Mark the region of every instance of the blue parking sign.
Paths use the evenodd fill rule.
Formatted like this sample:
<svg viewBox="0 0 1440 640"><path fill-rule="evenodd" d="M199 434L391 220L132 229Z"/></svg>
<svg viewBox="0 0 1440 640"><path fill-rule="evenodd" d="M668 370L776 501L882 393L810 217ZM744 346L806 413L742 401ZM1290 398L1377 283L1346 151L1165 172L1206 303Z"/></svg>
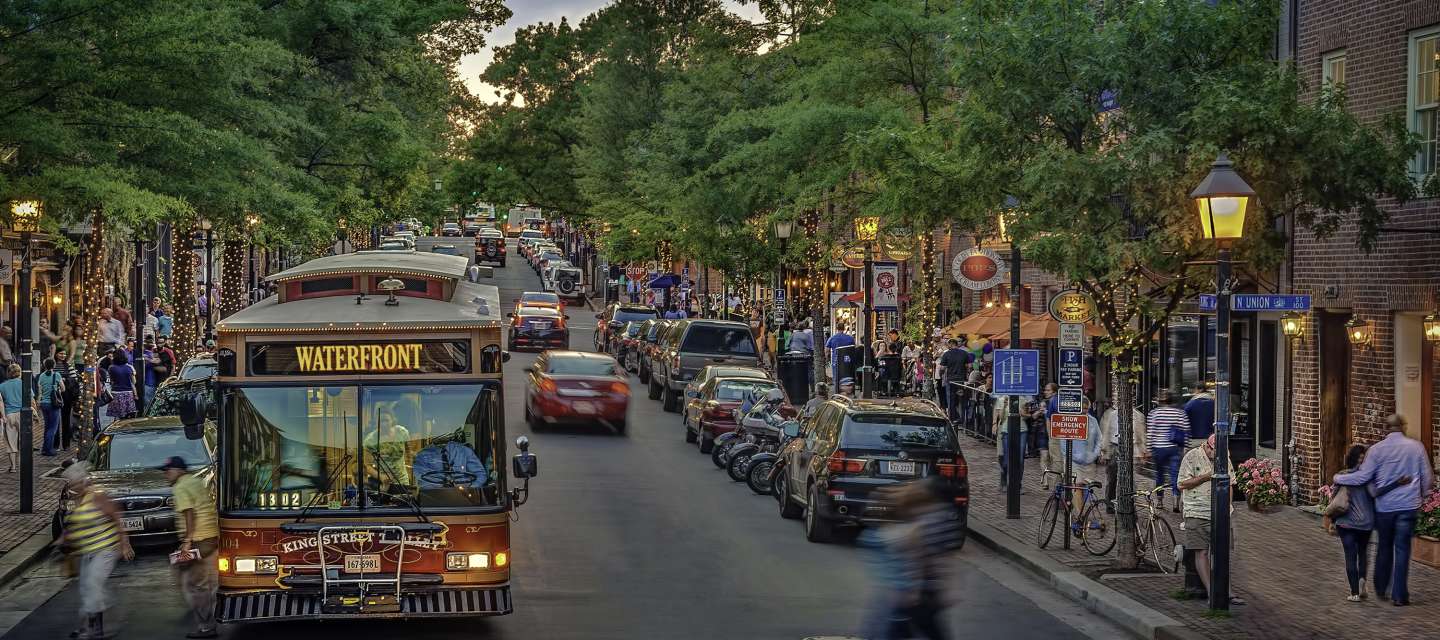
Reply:
<svg viewBox="0 0 1440 640"><path fill-rule="evenodd" d="M1059 352L1058 381L1062 387L1080 387L1083 382L1083 350L1076 348L1061 348Z"/></svg>
<svg viewBox="0 0 1440 640"><path fill-rule="evenodd" d="M1034 395L1039 393L1039 351L1032 349L996 349L993 354L993 395Z"/></svg>

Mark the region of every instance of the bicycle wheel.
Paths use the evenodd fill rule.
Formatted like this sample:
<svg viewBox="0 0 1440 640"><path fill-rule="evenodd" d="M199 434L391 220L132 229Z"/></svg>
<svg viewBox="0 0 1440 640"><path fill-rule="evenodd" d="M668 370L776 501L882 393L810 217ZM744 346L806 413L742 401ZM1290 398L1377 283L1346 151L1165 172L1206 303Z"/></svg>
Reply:
<svg viewBox="0 0 1440 640"><path fill-rule="evenodd" d="M1175 573L1178 569L1179 562L1175 555L1176 540L1170 526L1166 520L1160 517L1156 517L1150 521L1150 538L1148 546L1149 556L1163 573Z"/></svg>
<svg viewBox="0 0 1440 640"><path fill-rule="evenodd" d="M1106 501L1091 501L1081 516L1081 542L1088 552L1096 556L1104 556L1112 550L1116 542L1116 514L1105 512Z"/></svg>
<svg viewBox="0 0 1440 640"><path fill-rule="evenodd" d="M1037 536L1037 542L1039 547L1043 549L1047 546L1053 536L1060 507L1060 501L1058 497L1052 495L1047 501L1042 512L1038 527Z"/></svg>

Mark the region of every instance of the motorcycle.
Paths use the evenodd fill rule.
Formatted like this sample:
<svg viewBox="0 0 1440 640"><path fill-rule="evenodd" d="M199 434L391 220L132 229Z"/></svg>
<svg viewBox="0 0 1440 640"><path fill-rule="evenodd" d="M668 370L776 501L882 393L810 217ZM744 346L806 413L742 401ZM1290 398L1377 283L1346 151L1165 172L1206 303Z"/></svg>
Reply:
<svg viewBox="0 0 1440 640"><path fill-rule="evenodd" d="M783 392L772 388L764 398L751 403L747 411L744 404L733 412L737 428L733 431L717 437L711 453L712 462L720 469L728 469L732 452L738 444L755 442L755 437L751 430L756 427L763 427L772 419L777 425L780 420L769 417L773 415L784 416L787 412L793 415L794 409L784 404ZM735 481L743 481L743 476L739 476Z"/></svg>
<svg viewBox="0 0 1440 640"><path fill-rule="evenodd" d="M800 423L794 420L786 420L779 425L779 439L772 449L754 453L750 457L745 479L747 486L755 493L761 495L773 495L775 477L779 472L781 460L780 452L800 434Z"/></svg>
<svg viewBox="0 0 1440 640"><path fill-rule="evenodd" d="M731 479L737 482L745 482L754 456L761 453L773 453L778 451L781 442L783 418L775 411L763 415L757 420L746 418L746 437L743 442L734 445L727 454L728 458L726 470Z"/></svg>

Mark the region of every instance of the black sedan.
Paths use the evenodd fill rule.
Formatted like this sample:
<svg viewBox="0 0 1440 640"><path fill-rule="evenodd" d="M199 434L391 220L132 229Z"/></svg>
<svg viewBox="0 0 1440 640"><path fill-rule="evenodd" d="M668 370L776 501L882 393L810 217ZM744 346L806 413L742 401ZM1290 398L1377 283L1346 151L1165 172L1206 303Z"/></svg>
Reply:
<svg viewBox="0 0 1440 640"><path fill-rule="evenodd" d="M123 420L109 425L97 439L87 458L91 468L91 479L96 489L108 495L120 509L123 526L135 545L175 541L177 530L171 488L164 473L154 468L173 456L182 457L196 476L213 487L213 454L215 441L213 425L208 425L203 439L189 440L178 416ZM52 533L58 537L61 524L72 504L68 493L61 499L52 523Z"/></svg>
<svg viewBox="0 0 1440 640"><path fill-rule="evenodd" d="M554 308L544 307L520 306L514 313L508 314L512 321L509 332L508 349L512 351L522 348L547 349L569 349L569 332L566 322L569 316Z"/></svg>

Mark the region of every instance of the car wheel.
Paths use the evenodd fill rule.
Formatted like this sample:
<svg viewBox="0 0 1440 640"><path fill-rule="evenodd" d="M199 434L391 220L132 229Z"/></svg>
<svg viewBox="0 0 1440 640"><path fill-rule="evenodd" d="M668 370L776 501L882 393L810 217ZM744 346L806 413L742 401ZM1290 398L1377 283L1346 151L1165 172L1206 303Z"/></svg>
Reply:
<svg viewBox="0 0 1440 640"><path fill-rule="evenodd" d="M687 425L684 430L686 443L696 443L698 439L697 433L699 429L698 423L695 430L690 429Z"/></svg>
<svg viewBox="0 0 1440 640"><path fill-rule="evenodd" d="M626 421L622 420L613 424L612 428L614 429L615 435L620 436L626 436L627 425Z"/></svg>
<svg viewBox="0 0 1440 640"><path fill-rule="evenodd" d="M671 389L667 386L663 391L662 409L667 412L676 413L679 409L679 393Z"/></svg>
<svg viewBox="0 0 1440 640"><path fill-rule="evenodd" d="M812 484L804 513L804 525L806 540L817 543L828 543L833 537L833 523L820 516L818 506L820 502L819 489Z"/></svg>
<svg viewBox="0 0 1440 640"><path fill-rule="evenodd" d="M652 400L658 400L661 396L661 388L656 379L652 376L648 382L647 397Z"/></svg>
<svg viewBox="0 0 1440 640"><path fill-rule="evenodd" d="M798 519L801 515L801 507L795 504L790 494L786 477L786 472L782 470L781 474L776 478L773 489L778 503L780 516L784 519Z"/></svg>
<svg viewBox="0 0 1440 640"><path fill-rule="evenodd" d="M651 378L649 370L641 364L637 364L637 372L640 382L648 384Z"/></svg>
<svg viewBox="0 0 1440 640"><path fill-rule="evenodd" d="M702 454L711 454L714 449L715 445L713 438L708 438L703 431L697 436L699 439L699 452Z"/></svg>

